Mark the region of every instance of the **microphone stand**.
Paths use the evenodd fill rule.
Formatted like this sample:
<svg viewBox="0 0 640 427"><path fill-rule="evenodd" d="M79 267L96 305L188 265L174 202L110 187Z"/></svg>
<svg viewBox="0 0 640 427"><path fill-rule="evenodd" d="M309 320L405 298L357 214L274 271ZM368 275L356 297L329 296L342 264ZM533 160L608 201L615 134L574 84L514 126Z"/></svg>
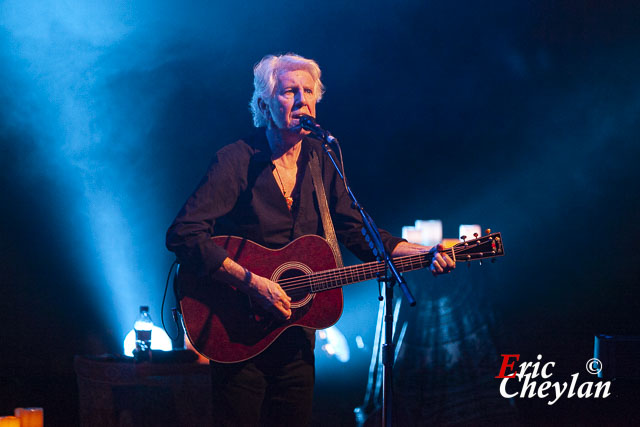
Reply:
<svg viewBox="0 0 640 427"><path fill-rule="evenodd" d="M384 336L385 340L382 346L383 378L383 393L382 426L392 427L392 402L393 370L395 347L393 343L393 288L397 283L411 306L415 306L416 302L405 281L396 268L394 262L385 249L377 227L370 216L359 203L347 183L343 171L339 166L329 145L330 141L334 143L340 148L338 141L330 133L323 130L310 118L313 124L303 123L303 127L308 130L315 136L321 139L323 148L331 161L344 184L347 193L352 201L352 207L358 210L362 218L364 226L362 232L377 261L385 264L385 275L376 277L380 287L384 282L385 295Z"/></svg>

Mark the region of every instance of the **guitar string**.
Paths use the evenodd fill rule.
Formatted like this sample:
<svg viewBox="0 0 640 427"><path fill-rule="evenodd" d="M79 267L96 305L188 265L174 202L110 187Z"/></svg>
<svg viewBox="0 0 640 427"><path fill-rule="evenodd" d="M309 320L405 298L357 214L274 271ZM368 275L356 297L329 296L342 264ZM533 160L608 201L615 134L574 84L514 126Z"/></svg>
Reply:
<svg viewBox="0 0 640 427"><path fill-rule="evenodd" d="M292 278L287 280L287 283L279 282L283 289L290 290L313 287L322 283L337 282L357 276L370 274L382 271L384 264L382 263L375 263L374 265L370 265L363 267L358 267L339 272L316 272L309 275Z"/></svg>
<svg viewBox="0 0 640 427"><path fill-rule="evenodd" d="M342 277L346 279L350 279L356 274L371 273L380 270L385 263L380 262L372 262L353 266L345 267L345 268L326 271L315 272L308 275L299 276L283 280L279 282L282 286L284 284L288 289L294 289L290 286L299 283L304 283L304 287L308 286L309 282L318 281L318 279L328 280ZM401 264L402 267L408 265L418 264L418 268L423 268L422 264L426 261L432 261L433 255L427 260L425 255L430 255L426 254L411 255L395 258L396 264ZM461 247L457 248L451 248L442 252L449 253L453 251L456 253L467 251L470 247Z"/></svg>
<svg viewBox="0 0 640 427"><path fill-rule="evenodd" d="M282 280L278 283L288 285L293 284L297 281L300 282L312 277L315 279L320 278L324 279L335 278L343 276L346 278L356 274L369 273L379 270L383 267L384 263L382 262L372 262L331 270L314 272L308 275L299 276ZM407 264L423 264L427 254L418 254L394 258L395 263L404 266Z"/></svg>
<svg viewBox="0 0 640 427"><path fill-rule="evenodd" d="M314 291L313 286L325 282L336 282L337 286L339 281L352 279L357 276L375 273L380 271L384 271L384 262L372 262L335 270L315 272L308 275L299 276L279 281L279 283L285 290L294 290L306 288L310 288ZM432 254L427 253L423 254L411 255L395 258L394 261L400 268L417 266L417 268L423 268L431 262L433 258ZM458 254L469 250L469 246L463 246L458 248L451 248L441 252ZM329 285L329 289L336 286Z"/></svg>
<svg viewBox="0 0 640 427"><path fill-rule="evenodd" d="M363 274L369 274L384 271L384 264L380 262L375 262L348 267L343 270L326 272L318 272L305 276L300 276L285 280L280 284L284 284L286 289L292 290L312 287L311 291L325 290L323 289L313 289L313 286L323 282L329 285L324 289L337 287L329 282L335 282L336 286L341 286L340 282L346 279L351 283L367 280L359 278ZM395 258L397 265L402 268L409 267L424 268L425 261L431 261L432 257L428 260L423 257L413 255L408 256ZM455 253L467 251L469 247L454 248ZM354 280L357 275L358 279ZM450 248L448 252L452 252ZM296 285L301 284L301 286Z"/></svg>
<svg viewBox="0 0 640 427"><path fill-rule="evenodd" d="M280 284L285 286L286 289L295 289L300 287L291 286L299 283L303 283L303 287L307 287L314 284L313 282L324 281L335 281L343 279L351 279L355 276L365 275L384 270L384 262L372 262L335 270L315 272L311 274L282 280ZM419 254L395 258L396 264L400 267L412 267L421 268L426 261L432 261L433 255L427 259L429 254ZM460 252L457 248L455 252Z"/></svg>
<svg viewBox="0 0 640 427"><path fill-rule="evenodd" d="M293 290L305 288L310 288L314 291L322 290L313 287L321 284L327 284L326 288L331 288L336 287L330 282L334 282L338 286L346 280L354 283L353 278L364 275L365 279L359 279L354 281L365 281L368 275L372 278L375 273L381 273L384 269L384 263L377 263L364 267L358 267L339 272L321 272L313 273L307 276L303 276L295 278L288 283L284 284L280 283L284 290ZM396 260L396 264L401 268L415 264L419 267L424 263L419 261L404 263L405 262L398 263Z"/></svg>

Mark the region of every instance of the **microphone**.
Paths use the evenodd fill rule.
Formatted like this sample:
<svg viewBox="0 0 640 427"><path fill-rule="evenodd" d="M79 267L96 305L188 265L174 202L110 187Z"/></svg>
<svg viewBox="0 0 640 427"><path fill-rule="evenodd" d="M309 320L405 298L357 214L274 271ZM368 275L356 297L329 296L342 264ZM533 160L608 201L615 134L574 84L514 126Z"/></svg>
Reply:
<svg viewBox="0 0 640 427"><path fill-rule="evenodd" d="M338 143L337 139L329 132L325 130L318 124L316 122L314 118L308 115L300 115L299 118L300 123L303 129L310 131L313 135L323 140L328 143Z"/></svg>

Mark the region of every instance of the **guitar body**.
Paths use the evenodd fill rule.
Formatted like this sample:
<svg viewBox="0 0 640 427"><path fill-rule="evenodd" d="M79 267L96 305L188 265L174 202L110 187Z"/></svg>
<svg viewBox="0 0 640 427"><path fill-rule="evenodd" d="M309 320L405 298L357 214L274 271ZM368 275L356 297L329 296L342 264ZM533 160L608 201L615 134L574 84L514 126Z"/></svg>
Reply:
<svg viewBox="0 0 640 427"><path fill-rule="evenodd" d="M249 359L264 351L278 336L288 328L296 325L317 329L327 328L337 322L343 311L342 288L331 289L323 292L311 293L307 285L285 291L292 299L292 315L289 320L279 321L256 306L247 295L224 283L201 277L181 266L177 278L178 293L187 335L196 350L211 360L222 363L233 363ZM213 242L227 250L229 257L253 273L277 281L307 275L313 272L335 269L336 263L331 248L322 237L309 235L298 238L283 248L276 250L268 249L249 240L230 236L213 237Z"/></svg>
<svg viewBox="0 0 640 427"><path fill-rule="evenodd" d="M195 349L210 360L222 363L235 363L254 357L263 351L286 329L295 325L318 329L326 328L337 322L341 315L343 307L342 286L373 279L385 275L386 267L385 263L377 261L351 266L337 268L333 253L327 242L322 237L309 235L297 239L281 249L271 250L246 239L229 236L213 237L214 243L226 249L229 257L255 274L269 278L278 283L292 299L292 317L285 321L277 320L253 303L247 295L231 286L196 274L181 265L177 279L177 289L187 334ZM466 262L505 255L500 233L493 233L470 240L465 240L441 252L448 254L455 262ZM433 251L394 258L393 263L400 272L411 271L428 267L434 255Z"/></svg>

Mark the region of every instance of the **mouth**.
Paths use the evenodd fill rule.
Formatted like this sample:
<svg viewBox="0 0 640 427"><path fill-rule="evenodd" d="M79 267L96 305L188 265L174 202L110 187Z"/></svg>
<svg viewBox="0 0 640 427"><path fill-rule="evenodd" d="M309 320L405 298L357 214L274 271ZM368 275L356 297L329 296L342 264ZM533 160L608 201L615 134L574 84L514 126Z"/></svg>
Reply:
<svg viewBox="0 0 640 427"><path fill-rule="evenodd" d="M291 123L295 128L299 128L302 126L300 118L305 114L299 113L296 114L293 114L291 119Z"/></svg>
<svg viewBox="0 0 640 427"><path fill-rule="evenodd" d="M296 112L291 115L291 119L290 126L291 130L293 130L297 132L301 132L307 134L309 131L304 127L302 118L305 117L311 117L311 115L307 113L303 112Z"/></svg>

